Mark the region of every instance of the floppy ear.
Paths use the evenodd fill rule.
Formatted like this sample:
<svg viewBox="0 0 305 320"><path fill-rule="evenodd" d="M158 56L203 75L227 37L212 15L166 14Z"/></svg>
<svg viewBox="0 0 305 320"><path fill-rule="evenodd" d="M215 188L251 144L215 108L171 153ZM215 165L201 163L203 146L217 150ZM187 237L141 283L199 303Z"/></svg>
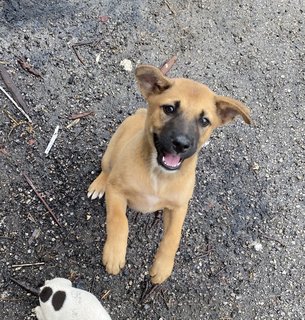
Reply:
<svg viewBox="0 0 305 320"><path fill-rule="evenodd" d="M159 94L166 90L172 86L173 82L172 80L164 76L161 71L157 68L153 66L147 65L141 65L136 68L135 73L138 85L142 95L146 98L153 94Z"/></svg>
<svg viewBox="0 0 305 320"><path fill-rule="evenodd" d="M221 124L225 124L233 120L236 116L240 115L247 124L251 123L250 115L250 111L244 104L237 100L228 97L222 96L217 96L215 97L216 101L216 104L217 112L221 122Z"/></svg>

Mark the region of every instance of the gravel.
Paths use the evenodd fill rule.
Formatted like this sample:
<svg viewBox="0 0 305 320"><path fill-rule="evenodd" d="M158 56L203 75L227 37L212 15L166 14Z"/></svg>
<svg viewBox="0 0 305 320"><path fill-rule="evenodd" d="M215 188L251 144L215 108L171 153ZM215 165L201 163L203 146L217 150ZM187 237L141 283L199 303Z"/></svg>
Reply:
<svg viewBox="0 0 305 320"><path fill-rule="evenodd" d="M0 253L0 317L4 320L36 319L32 311L38 300L7 280L8 274L36 287L54 276L70 277L79 286L92 292L100 298L110 290L102 302L114 319L223 319L289 319L305 319L304 294L304 239L305 235L304 170L305 71L304 66L304 7L300 1L183 1L121 1L89 0L75 1L0 0L0 58L26 101L33 124L27 123L25 118L0 91ZM138 215L129 211L130 231L126 268L119 276L108 276L100 262L100 253L105 237L105 209L103 201L89 201L86 197L87 187L99 171L100 159L112 134L125 117L145 104L137 89L132 69L141 62L158 66L175 54L179 58L168 75L188 77L205 83L218 94L231 96L242 101L250 107L254 124L250 127L239 121L215 131L210 143L202 150L197 169L197 184L185 224L181 243L172 277L164 284L162 290L141 303L140 299L148 278L148 270L162 232L162 223L151 215ZM62 228L57 226L24 178L23 171L28 175L61 222ZM22 70L16 61L21 56L42 74L42 80ZM93 111L96 115L86 117L68 128L70 114ZM48 156L44 152L57 125L60 126L58 137ZM75 55L72 45L81 42L92 42L75 48L84 64ZM27 267L14 267L14 265L39 262L44 264ZM128 60L127 69L119 64Z"/></svg>

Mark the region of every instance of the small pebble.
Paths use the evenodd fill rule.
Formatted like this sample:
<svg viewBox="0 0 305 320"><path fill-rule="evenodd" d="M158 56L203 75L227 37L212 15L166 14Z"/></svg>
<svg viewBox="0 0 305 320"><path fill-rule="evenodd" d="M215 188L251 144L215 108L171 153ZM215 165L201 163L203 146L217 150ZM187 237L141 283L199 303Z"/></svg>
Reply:
<svg viewBox="0 0 305 320"><path fill-rule="evenodd" d="M131 72L133 68L132 66L132 62L130 60L126 59L125 59L120 62L120 66L122 66L125 71Z"/></svg>

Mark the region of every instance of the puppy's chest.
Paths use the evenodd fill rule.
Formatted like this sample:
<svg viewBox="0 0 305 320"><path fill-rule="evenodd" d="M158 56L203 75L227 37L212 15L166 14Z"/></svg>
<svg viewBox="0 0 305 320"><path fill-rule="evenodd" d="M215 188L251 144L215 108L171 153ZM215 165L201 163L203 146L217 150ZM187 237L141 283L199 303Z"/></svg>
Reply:
<svg viewBox="0 0 305 320"><path fill-rule="evenodd" d="M132 194L128 197L128 206L133 209L144 213L153 212L158 210L163 209L165 203L163 199L162 200L159 196L152 194L150 194L140 193L137 192Z"/></svg>
<svg viewBox="0 0 305 320"><path fill-rule="evenodd" d="M177 192L177 188L175 186L177 185L176 180L174 180L158 176L158 175L151 174L149 175L140 175L134 179L131 184L127 185L125 190L129 207L137 211L145 213L154 212L165 208L172 209L179 206L184 203L185 196L183 191Z"/></svg>
<svg viewBox="0 0 305 320"><path fill-rule="evenodd" d="M142 186L132 190L129 194L128 199L128 206L133 209L145 213L152 212L166 208L170 209L178 205L177 195L173 194L167 190L162 190L162 188L155 188L155 186L151 186L147 187Z"/></svg>
<svg viewBox="0 0 305 320"><path fill-rule="evenodd" d="M158 207L162 201L163 200L159 197L155 195L151 195L149 194L144 196L144 201L145 201L148 208L155 208L156 206Z"/></svg>

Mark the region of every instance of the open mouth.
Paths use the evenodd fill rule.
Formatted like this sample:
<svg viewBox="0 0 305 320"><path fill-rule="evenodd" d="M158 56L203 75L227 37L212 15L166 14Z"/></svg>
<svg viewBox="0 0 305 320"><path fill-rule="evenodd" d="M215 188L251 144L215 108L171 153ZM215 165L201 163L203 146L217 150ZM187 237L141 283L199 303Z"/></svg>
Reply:
<svg viewBox="0 0 305 320"><path fill-rule="evenodd" d="M157 151L157 161L159 165L168 170L174 171L179 169L183 161L183 159L177 154L164 151L162 147L156 134L154 134L154 141L155 147Z"/></svg>
<svg viewBox="0 0 305 320"><path fill-rule="evenodd" d="M170 170L175 170L179 169L180 166L182 162L182 160L179 155L169 154L164 154L161 159L161 165L167 169Z"/></svg>

